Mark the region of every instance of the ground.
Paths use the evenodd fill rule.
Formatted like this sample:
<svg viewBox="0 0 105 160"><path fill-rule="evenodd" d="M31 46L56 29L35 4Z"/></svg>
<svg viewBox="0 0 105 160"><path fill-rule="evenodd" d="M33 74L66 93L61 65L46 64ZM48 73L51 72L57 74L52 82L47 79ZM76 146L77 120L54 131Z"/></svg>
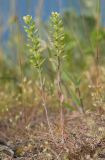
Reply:
<svg viewBox="0 0 105 160"><path fill-rule="evenodd" d="M60 115L58 110L56 111L50 111L49 117L52 125L52 129L54 133L54 141L49 133L45 115L40 109L40 111L35 108L17 107L4 114L1 115L0 124L0 160L10 160L8 159L17 160L104 160L105 158L105 114L104 110L100 109L92 112L88 111L87 110L85 114L81 114L77 112L64 111L64 137L65 141L62 145L61 138Z"/></svg>

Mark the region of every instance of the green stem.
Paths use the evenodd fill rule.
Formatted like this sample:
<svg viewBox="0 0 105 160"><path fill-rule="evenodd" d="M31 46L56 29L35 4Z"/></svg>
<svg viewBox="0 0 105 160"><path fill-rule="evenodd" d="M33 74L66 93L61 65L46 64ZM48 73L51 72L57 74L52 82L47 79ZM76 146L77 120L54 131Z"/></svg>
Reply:
<svg viewBox="0 0 105 160"><path fill-rule="evenodd" d="M56 145L58 144L56 142L55 139L51 126L48 114L47 106L46 101L46 97L44 91L45 93L44 87L42 73L40 66L38 69L39 77L40 85L41 91L41 95L43 106L45 111L47 122L49 129L49 133L50 133L53 140Z"/></svg>
<svg viewBox="0 0 105 160"><path fill-rule="evenodd" d="M62 139L62 143L64 143L64 122L63 109L63 102L62 97L63 99L62 95L63 97L61 86L61 75L60 71L61 65L60 57L58 55L57 60L57 83L58 93L59 105L61 109L60 114L61 128Z"/></svg>

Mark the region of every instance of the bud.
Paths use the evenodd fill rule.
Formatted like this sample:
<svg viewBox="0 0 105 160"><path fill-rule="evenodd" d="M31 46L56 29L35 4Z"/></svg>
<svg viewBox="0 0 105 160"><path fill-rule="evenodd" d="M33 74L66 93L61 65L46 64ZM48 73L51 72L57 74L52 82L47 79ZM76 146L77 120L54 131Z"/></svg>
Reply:
<svg viewBox="0 0 105 160"><path fill-rule="evenodd" d="M32 20L32 16L28 15L26 16L24 16L23 19L24 21L27 25L30 24L31 20Z"/></svg>

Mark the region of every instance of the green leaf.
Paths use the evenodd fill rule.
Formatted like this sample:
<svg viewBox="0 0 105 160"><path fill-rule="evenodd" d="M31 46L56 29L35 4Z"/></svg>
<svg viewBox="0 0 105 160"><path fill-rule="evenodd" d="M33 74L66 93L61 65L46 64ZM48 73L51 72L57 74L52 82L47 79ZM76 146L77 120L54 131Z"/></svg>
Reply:
<svg viewBox="0 0 105 160"><path fill-rule="evenodd" d="M71 104L65 103L64 102L64 107L65 107L71 111L73 111L75 109L74 106L69 105Z"/></svg>

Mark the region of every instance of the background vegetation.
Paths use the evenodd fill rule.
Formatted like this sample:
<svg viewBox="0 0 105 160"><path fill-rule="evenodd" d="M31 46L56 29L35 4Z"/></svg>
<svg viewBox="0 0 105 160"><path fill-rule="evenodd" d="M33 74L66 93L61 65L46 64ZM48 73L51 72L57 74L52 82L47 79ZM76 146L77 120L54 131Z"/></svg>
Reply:
<svg viewBox="0 0 105 160"><path fill-rule="evenodd" d="M104 76L105 72L104 65L104 40L105 34L104 29L101 25L100 4L99 2L93 3L90 1L86 2L81 0L79 4L79 9L75 10L71 9L66 9L62 10L59 8L61 10L61 14L64 25L65 31L65 59L62 63L62 76L61 74L62 88L65 99L64 107L68 108L70 110L80 110L94 109L104 105ZM17 12L16 5L17 5L16 1L10 1L9 5L11 9L5 22L4 17L5 16L1 16L0 35L0 39L1 43L0 48L0 112L19 105L24 106L37 106L40 102L40 94L38 81L37 74L34 68L30 65L29 60L29 54L28 50L26 46L27 41L23 29L23 21ZM43 18L43 13L39 12L44 5L44 1L39 1L35 11L35 19L39 32L41 39L42 55L46 60L44 64L44 69L43 74L46 80L45 85L48 96L48 100L49 106L57 108L55 92L55 88L53 84L55 77L55 69L54 65L50 63L49 58L54 52L49 48L50 40L49 22L49 18ZM31 7L31 2L27 0L26 2L27 6L27 12L26 14L30 13ZM60 8L60 4L57 0L57 4ZM70 4L73 4L72 0Z"/></svg>

